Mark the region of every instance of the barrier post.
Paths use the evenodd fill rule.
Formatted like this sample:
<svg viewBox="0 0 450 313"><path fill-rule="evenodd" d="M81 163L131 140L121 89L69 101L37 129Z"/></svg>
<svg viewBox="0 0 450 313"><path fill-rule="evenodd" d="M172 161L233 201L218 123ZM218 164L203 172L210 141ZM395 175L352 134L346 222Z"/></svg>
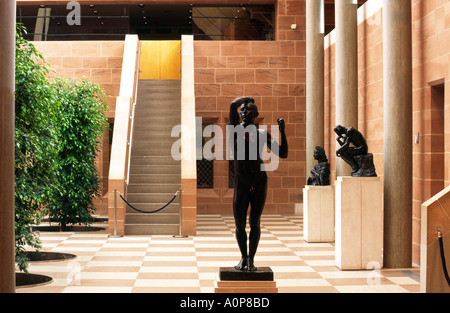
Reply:
<svg viewBox="0 0 450 313"><path fill-rule="evenodd" d="M111 235L108 237L112 238L116 238L123 237L118 235L117 234L117 190L115 187L114 192L114 235Z"/></svg>

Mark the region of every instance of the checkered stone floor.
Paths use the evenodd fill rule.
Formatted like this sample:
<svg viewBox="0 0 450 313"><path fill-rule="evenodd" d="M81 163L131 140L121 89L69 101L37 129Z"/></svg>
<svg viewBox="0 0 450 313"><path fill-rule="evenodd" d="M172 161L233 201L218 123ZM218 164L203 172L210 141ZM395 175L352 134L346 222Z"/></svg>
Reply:
<svg viewBox="0 0 450 313"><path fill-rule="evenodd" d="M75 259L63 261L39 262L30 263L29 272L53 277L52 283L41 286L18 288L17 293L43 292L56 293L86 293L99 292L134 293L213 293L219 267L230 267L236 265L241 257L234 236L234 220L232 216L212 215L198 215L198 233L195 237L179 238L168 236L128 236L117 238L108 237L106 230L94 232L41 232L40 238L43 244L43 251L65 252L77 255ZM255 261L256 266L271 266L280 293L297 293L308 292L333 293L374 292L393 293L419 292L419 268L354 271L342 271L336 268L334 261L334 243L307 243L302 238L302 217L297 215L262 215L262 234ZM106 223L94 225L107 227Z"/></svg>

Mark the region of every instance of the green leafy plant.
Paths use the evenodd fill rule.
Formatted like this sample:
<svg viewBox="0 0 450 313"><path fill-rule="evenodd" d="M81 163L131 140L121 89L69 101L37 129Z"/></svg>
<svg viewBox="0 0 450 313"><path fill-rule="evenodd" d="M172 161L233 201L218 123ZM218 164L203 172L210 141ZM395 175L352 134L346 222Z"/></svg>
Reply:
<svg viewBox="0 0 450 313"><path fill-rule="evenodd" d="M93 221L92 214L95 210L93 202L94 198L99 195L101 181L95 164L95 160L99 150L99 141L107 124L105 113L107 109L104 90L99 86L86 81L79 82L57 79L49 81L50 66L34 45L23 38L26 29L18 24L16 34L15 93L15 229L16 261L20 271L28 272L28 261L25 246L40 250L39 233L31 226L40 224L46 214L52 220L59 222L61 231L69 224L89 224Z"/></svg>
<svg viewBox="0 0 450 313"><path fill-rule="evenodd" d="M58 222L63 232L69 224L78 224L89 225L93 220L92 215L95 211L94 198L99 196L101 180L95 162L100 146L100 140L107 122L106 115L107 108L105 91L98 85L85 81L76 82L76 81L56 79L54 85L57 97L61 103L60 108L60 118L57 124L60 148L57 160L56 180L58 184L58 190L52 195L51 200L47 208L50 219Z"/></svg>
<svg viewBox="0 0 450 313"><path fill-rule="evenodd" d="M36 50L35 46L23 38L24 28L19 24L16 33L15 92L15 233L16 261L21 271L27 272L27 260L24 247L28 246L39 250L41 246L37 232L33 230L31 225L40 223L45 213L45 207L49 202L50 197L54 192L55 187L53 183L55 179L56 159L59 150L58 141L58 131L56 124L59 119L59 106L53 86L47 79L50 69L42 55Z"/></svg>

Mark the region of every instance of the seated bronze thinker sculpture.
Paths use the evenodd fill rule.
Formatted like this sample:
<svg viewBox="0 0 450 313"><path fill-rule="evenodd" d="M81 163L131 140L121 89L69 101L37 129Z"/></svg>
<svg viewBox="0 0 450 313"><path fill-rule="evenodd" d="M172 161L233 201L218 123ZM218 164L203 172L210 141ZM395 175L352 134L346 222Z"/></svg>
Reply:
<svg viewBox="0 0 450 313"><path fill-rule="evenodd" d="M277 120L282 142L279 146L267 131L262 129L258 129L254 124L255 118L259 115L257 107L253 98L249 97L240 97L231 102L229 116L229 124L235 127L243 127L244 131L244 138L239 138L236 131L230 138L230 144L233 150L235 166L233 208L236 230L236 238L241 254L241 259L234 269L239 270L257 271L257 269L254 265L254 259L257 249L261 233L260 226L260 221L266 199L267 191L267 174L264 170L263 160L261 158L261 153L258 153L256 157L251 157L251 147L256 140L258 149L261 149L260 140L264 140L268 147L273 152L278 151L279 158L287 158L288 152L288 146L285 131L285 123L283 119ZM249 240L249 250L247 254L247 245L246 220L249 204L251 208L249 216L250 231ZM239 153L238 148L243 149L239 145L239 141L244 142L245 150L245 155L239 157Z"/></svg>
<svg viewBox="0 0 450 313"><path fill-rule="evenodd" d="M368 147L364 136L356 129L352 127L347 128L339 125L334 128L334 130L337 135L337 141L339 144L336 151L336 155L341 158L352 167L352 171L351 176L356 177L377 177L373 160L373 155L368 152Z"/></svg>

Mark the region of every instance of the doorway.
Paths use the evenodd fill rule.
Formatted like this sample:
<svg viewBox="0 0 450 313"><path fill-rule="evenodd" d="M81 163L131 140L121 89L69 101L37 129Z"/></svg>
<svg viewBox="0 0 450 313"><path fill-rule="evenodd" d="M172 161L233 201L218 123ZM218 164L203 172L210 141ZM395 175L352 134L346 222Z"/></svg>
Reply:
<svg viewBox="0 0 450 313"><path fill-rule="evenodd" d="M141 41L140 72L139 79L181 79L181 41L162 40L164 41Z"/></svg>
<svg viewBox="0 0 450 313"><path fill-rule="evenodd" d="M443 82L438 84L431 85L430 92L430 101L429 124L430 122L429 148L427 152L429 153L429 164L430 194L433 195L441 191L445 185L445 147L445 112L444 108L445 102L445 90Z"/></svg>

